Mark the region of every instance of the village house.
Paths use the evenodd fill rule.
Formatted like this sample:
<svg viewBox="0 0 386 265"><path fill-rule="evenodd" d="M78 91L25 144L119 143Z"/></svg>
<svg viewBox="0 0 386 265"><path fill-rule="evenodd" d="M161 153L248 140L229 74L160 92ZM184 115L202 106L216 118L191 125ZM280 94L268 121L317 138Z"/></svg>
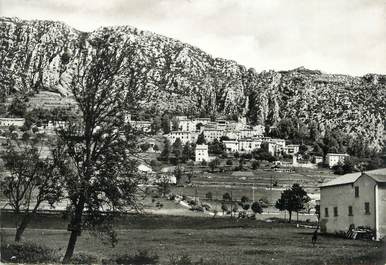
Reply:
<svg viewBox="0 0 386 265"><path fill-rule="evenodd" d="M384 238L386 234L386 168L364 172L360 172L344 175L324 184L320 186L321 191L320 210L320 222L321 232L328 233L336 233L347 232L350 227L369 227L375 231L376 239Z"/></svg>
<svg viewBox="0 0 386 265"><path fill-rule="evenodd" d="M18 127L22 127L24 125L25 119L23 118L0 118L0 127L8 127L12 125Z"/></svg>
<svg viewBox="0 0 386 265"><path fill-rule="evenodd" d="M220 140L221 137L225 135L225 131L220 129L207 129L205 128L203 132L205 139L206 142L213 142L215 139Z"/></svg>
<svg viewBox="0 0 386 265"><path fill-rule="evenodd" d="M344 163L345 159L349 157L349 155L347 154L329 153L327 153L325 160L325 164L327 165L331 168L339 163Z"/></svg>
<svg viewBox="0 0 386 265"><path fill-rule="evenodd" d="M207 162L209 161L208 146L209 145L203 144L201 145L196 145L195 154L195 161L198 162L206 161Z"/></svg>
<svg viewBox="0 0 386 265"><path fill-rule="evenodd" d="M261 139L257 138L243 138L245 139L231 140L224 140L223 142L225 146L226 152L231 153L239 152L240 153L250 153L254 150L261 148L261 144L264 142ZM275 155L276 145L276 144L271 142L267 142L268 144L268 151L271 155Z"/></svg>
<svg viewBox="0 0 386 265"><path fill-rule="evenodd" d="M298 153L299 151L299 145L297 145L291 144L293 145L288 145L283 148L283 152L288 155L294 155Z"/></svg>
<svg viewBox="0 0 386 265"><path fill-rule="evenodd" d="M169 141L173 144L177 138L180 138L181 142L184 144L188 142L192 143L196 143L198 135L198 132L180 131L171 131L168 135L168 137Z"/></svg>
<svg viewBox="0 0 386 265"><path fill-rule="evenodd" d="M131 118L131 114L126 113L124 117L124 122L131 125L134 129L147 133L151 131L151 126L152 122L150 121L140 121L132 120Z"/></svg>

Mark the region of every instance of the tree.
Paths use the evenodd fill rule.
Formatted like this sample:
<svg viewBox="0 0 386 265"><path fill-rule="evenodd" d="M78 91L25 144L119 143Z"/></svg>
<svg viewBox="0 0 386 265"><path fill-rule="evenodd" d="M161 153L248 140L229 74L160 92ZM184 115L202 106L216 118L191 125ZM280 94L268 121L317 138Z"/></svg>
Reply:
<svg viewBox="0 0 386 265"><path fill-rule="evenodd" d="M205 196L207 198L205 199L212 200L213 196L211 192L207 192Z"/></svg>
<svg viewBox="0 0 386 265"><path fill-rule="evenodd" d="M170 141L166 138L165 137L164 143L164 147L160 155L160 160L164 161L168 161L170 156L171 150Z"/></svg>
<svg viewBox="0 0 386 265"><path fill-rule="evenodd" d="M212 154L221 155L224 151L225 148L222 142L220 142L216 139L214 139L214 141L208 145L208 152Z"/></svg>
<svg viewBox="0 0 386 265"><path fill-rule="evenodd" d="M188 141L184 146L182 152L182 161L185 162L189 160L190 159L192 159L194 153L190 143Z"/></svg>
<svg viewBox="0 0 386 265"><path fill-rule="evenodd" d="M146 142L146 143L141 144L140 147L143 152L149 151L147 150L150 148L150 144Z"/></svg>
<svg viewBox="0 0 386 265"><path fill-rule="evenodd" d="M255 170L259 168L260 167L260 163L259 162L255 160L255 161L252 162L252 169Z"/></svg>
<svg viewBox="0 0 386 265"><path fill-rule="evenodd" d="M156 116L153 120L151 124L151 132L154 134L158 133L161 130L162 126L161 118L158 116Z"/></svg>
<svg viewBox="0 0 386 265"><path fill-rule="evenodd" d="M242 196L240 201L241 201L242 204L244 204L249 201L249 198L246 196Z"/></svg>
<svg viewBox="0 0 386 265"><path fill-rule="evenodd" d="M58 131L59 139L63 142L69 163L74 171L65 175L63 184L66 188L70 204L70 222L68 229L71 233L63 261L63 263L68 263L73 254L78 237L83 229L89 229L107 233L110 237L111 242L115 245L116 235L112 229L112 218L129 209L140 210L136 197L140 176L137 171L136 161L132 158L137 146L137 138L130 126L125 124L122 110L129 109L130 104L134 104L132 91L136 89L138 75L126 60L130 60L134 48L123 40L113 42L109 41L111 29L104 29L99 36L95 36L90 42L91 47L87 49L81 49L74 70L73 78L69 83L69 88L79 108L80 115L77 120L70 121L66 127ZM93 54L90 56L90 48Z"/></svg>
<svg viewBox="0 0 386 265"><path fill-rule="evenodd" d="M242 206L243 210L248 211L250 207L250 204L244 203Z"/></svg>
<svg viewBox="0 0 386 265"><path fill-rule="evenodd" d="M164 114L162 117L161 123L162 125L162 129L164 133L165 134L169 134L171 130L170 125L170 119L168 114Z"/></svg>
<svg viewBox="0 0 386 265"><path fill-rule="evenodd" d="M307 194L307 193L299 184L295 183L290 189L287 189L281 193L281 197L276 201L276 203L275 207L279 209L280 211L287 210L289 213L289 223L291 222L292 214L293 211L297 212L300 210L304 209L304 204L311 200L310 199Z"/></svg>
<svg viewBox="0 0 386 265"><path fill-rule="evenodd" d="M231 159L229 159L226 161L226 165L231 166L233 165L233 163Z"/></svg>
<svg viewBox="0 0 386 265"><path fill-rule="evenodd" d="M4 166L7 171L1 174L1 189L7 200L7 204L12 208L15 215L16 230L15 241L20 241L23 233L32 218L35 216L38 209L43 202L47 202L52 206L63 196L62 177L61 172L57 169L62 157L62 150L59 145L52 153L51 157L45 159L41 158L41 142L38 136L26 136L19 140L13 137L9 134L7 138L7 143L4 152L1 156L4 162Z"/></svg>
<svg viewBox="0 0 386 265"><path fill-rule="evenodd" d="M199 134L199 135L197 139L196 145L197 143L197 145L206 144L206 142L205 137L203 133Z"/></svg>
<svg viewBox="0 0 386 265"><path fill-rule="evenodd" d="M231 195L227 192L225 193L224 193L222 197L224 201L231 201L232 200Z"/></svg>
<svg viewBox="0 0 386 265"><path fill-rule="evenodd" d="M157 188L162 197L164 197L170 192L170 188L171 184L170 178L168 174L161 174L159 175L158 175L156 180Z"/></svg>
<svg viewBox="0 0 386 265"><path fill-rule="evenodd" d="M178 165L179 166L176 166L174 171L174 175L176 179L176 183L179 184L181 183L181 179L182 179L183 172L182 168Z"/></svg>
<svg viewBox="0 0 386 265"><path fill-rule="evenodd" d="M221 164L219 159L217 158L215 159L211 161L210 161L208 165L211 171L214 172L217 167Z"/></svg>
<svg viewBox="0 0 386 265"><path fill-rule="evenodd" d="M172 120L172 130L176 131L179 130L179 122L177 118L175 117L173 117Z"/></svg>
<svg viewBox="0 0 386 265"><path fill-rule="evenodd" d="M256 201L252 203L251 207L252 211L256 214L259 213L260 215L263 211L263 209L259 202Z"/></svg>
<svg viewBox="0 0 386 265"><path fill-rule="evenodd" d="M27 106L24 100L18 97L15 97L8 108L8 111L10 115L18 117L24 117L25 114L27 109Z"/></svg>
<svg viewBox="0 0 386 265"><path fill-rule="evenodd" d="M172 147L172 151L175 157L177 162L181 159L182 155L183 149L182 143L180 138L177 138L173 144Z"/></svg>
<svg viewBox="0 0 386 265"><path fill-rule="evenodd" d="M223 216L225 212L226 214L229 210L227 205L223 203L222 202L221 209L223 213Z"/></svg>

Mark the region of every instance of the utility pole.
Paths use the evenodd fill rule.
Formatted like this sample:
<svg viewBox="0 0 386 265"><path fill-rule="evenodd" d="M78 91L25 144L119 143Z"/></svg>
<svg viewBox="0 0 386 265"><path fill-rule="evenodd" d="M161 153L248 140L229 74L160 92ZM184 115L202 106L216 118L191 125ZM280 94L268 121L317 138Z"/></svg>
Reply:
<svg viewBox="0 0 386 265"><path fill-rule="evenodd" d="M255 189L254 184L253 182L252 190L252 194L253 202L255 202L255 195L254 191Z"/></svg>

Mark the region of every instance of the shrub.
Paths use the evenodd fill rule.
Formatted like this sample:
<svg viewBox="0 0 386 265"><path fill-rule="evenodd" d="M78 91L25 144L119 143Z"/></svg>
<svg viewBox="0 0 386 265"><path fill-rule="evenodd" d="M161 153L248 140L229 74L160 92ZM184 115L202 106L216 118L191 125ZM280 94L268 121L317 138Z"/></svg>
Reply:
<svg viewBox="0 0 386 265"><path fill-rule="evenodd" d="M229 159L226 161L226 165L231 166L233 165L233 163L231 159Z"/></svg>
<svg viewBox="0 0 386 265"><path fill-rule="evenodd" d="M90 265L88 264L93 264L97 263L97 259L95 256L85 253L81 253L75 253L72 257L70 261L71 264L85 264Z"/></svg>
<svg viewBox="0 0 386 265"><path fill-rule="evenodd" d="M252 169L255 170L260 167L260 163L257 161L253 161L252 164Z"/></svg>
<svg viewBox="0 0 386 265"><path fill-rule="evenodd" d="M206 196L206 199L211 200L212 200L213 196L211 192L207 192L205 196Z"/></svg>
<svg viewBox="0 0 386 265"><path fill-rule="evenodd" d="M140 250L136 255L132 256L128 255L124 255L119 257L115 259L116 264L131 265L138 265L153 264L157 264L160 257L156 254L152 254L150 253L146 250ZM108 264L110 263L105 263Z"/></svg>
<svg viewBox="0 0 386 265"><path fill-rule="evenodd" d="M33 243L26 242L24 243L19 243L5 244L2 241L1 246L1 262L5 262L28 263L39 263L60 262L60 257L56 251L45 246L40 245Z"/></svg>

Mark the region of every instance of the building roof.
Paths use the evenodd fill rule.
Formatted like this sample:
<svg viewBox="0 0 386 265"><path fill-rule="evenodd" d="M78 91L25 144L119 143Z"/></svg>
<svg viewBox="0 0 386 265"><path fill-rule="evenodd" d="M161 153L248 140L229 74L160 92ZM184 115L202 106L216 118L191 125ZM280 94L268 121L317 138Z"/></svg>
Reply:
<svg viewBox="0 0 386 265"><path fill-rule="evenodd" d="M348 184L353 183L361 176L361 172L356 172L354 173L346 174L336 178L336 179L330 181L321 185L320 187L334 186Z"/></svg>
<svg viewBox="0 0 386 265"><path fill-rule="evenodd" d="M382 183L386 183L386 168L380 168L382 169L378 169L370 171L364 172L364 174L372 178L377 182Z"/></svg>
<svg viewBox="0 0 386 265"><path fill-rule="evenodd" d="M344 153L345 154L341 153L327 153L326 156L350 156L348 154Z"/></svg>
<svg viewBox="0 0 386 265"><path fill-rule="evenodd" d="M381 168L383 169L379 169L363 172L358 172L347 174L346 174L328 182L321 185L320 188L325 187L341 185L350 184L354 183L362 174L366 175L370 177L375 181L379 183L386 183L386 168Z"/></svg>

